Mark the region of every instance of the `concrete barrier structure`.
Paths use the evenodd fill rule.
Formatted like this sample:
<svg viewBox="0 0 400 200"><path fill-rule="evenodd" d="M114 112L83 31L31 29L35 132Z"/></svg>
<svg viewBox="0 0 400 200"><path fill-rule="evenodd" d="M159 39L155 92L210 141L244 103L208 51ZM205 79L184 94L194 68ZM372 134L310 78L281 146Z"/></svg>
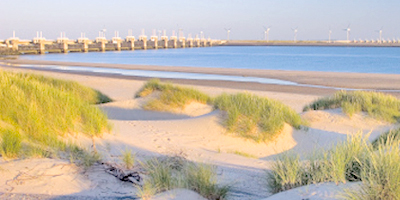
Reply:
<svg viewBox="0 0 400 200"><path fill-rule="evenodd" d="M76 40L72 40L66 37L65 33L61 33L59 37L55 40L48 40L42 36L42 32L38 32L36 37L31 40L20 40L14 33L12 37L4 41L0 40L0 47L13 50L25 54L34 54L57 53L82 52L86 52L99 51L103 52L108 51L116 51L142 49L177 48L211 46L213 41L200 40L199 38L193 39L190 34L187 39L181 34L179 38L174 33L170 38L164 33L160 38L154 34L148 40L143 30L137 41L134 36L130 35L123 39L119 37L119 33L115 31L115 36L108 40L105 36L104 31L99 33L99 37L97 37L93 40L86 38L84 33L81 34L81 37Z"/></svg>

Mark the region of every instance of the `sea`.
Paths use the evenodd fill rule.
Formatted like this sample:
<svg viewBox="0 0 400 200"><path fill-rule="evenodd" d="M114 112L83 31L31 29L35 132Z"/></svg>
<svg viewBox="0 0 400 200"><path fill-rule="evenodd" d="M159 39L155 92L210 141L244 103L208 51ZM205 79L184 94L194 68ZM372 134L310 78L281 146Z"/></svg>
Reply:
<svg viewBox="0 0 400 200"><path fill-rule="evenodd" d="M214 46L216 47L197 48L145 50L96 52L59 54L29 55L20 56L23 59L75 62L100 63L123 64L133 64L167 66L204 67L221 68L254 69L288 70L305 71L342 72L377 73L386 74L400 74L400 48L392 47L315 47L293 46Z"/></svg>

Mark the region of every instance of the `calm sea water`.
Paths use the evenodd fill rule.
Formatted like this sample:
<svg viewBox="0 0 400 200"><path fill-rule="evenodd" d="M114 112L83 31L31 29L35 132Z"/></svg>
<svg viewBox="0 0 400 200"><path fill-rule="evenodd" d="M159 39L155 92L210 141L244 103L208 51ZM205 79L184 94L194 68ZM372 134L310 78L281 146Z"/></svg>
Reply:
<svg viewBox="0 0 400 200"><path fill-rule="evenodd" d="M205 67L232 68L263 69L313 71L346 72L379 73L394 74L400 74L400 48L370 47L263 47L223 47L201 48L172 49L124 51L118 52L107 52L103 53L99 52L83 53L56 54L36 55L25 55L20 58L25 59L44 60L59 61L82 62L97 63L134 64L170 66Z"/></svg>

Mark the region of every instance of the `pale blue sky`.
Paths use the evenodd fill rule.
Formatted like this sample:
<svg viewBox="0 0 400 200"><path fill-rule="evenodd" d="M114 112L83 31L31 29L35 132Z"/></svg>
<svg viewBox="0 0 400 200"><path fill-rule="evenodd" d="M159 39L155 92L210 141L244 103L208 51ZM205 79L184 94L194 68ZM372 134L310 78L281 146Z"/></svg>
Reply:
<svg viewBox="0 0 400 200"><path fill-rule="evenodd" d="M148 0L144 1L126 0L0 0L0 39L5 39L12 36L12 30L16 31L17 36L23 39L31 39L36 36L36 31L43 31L44 38L56 39L63 30L69 38L78 38L81 32L85 32L87 37L94 39L98 34L99 30L105 26L107 30L107 37L111 37L116 29L124 37L128 34L128 30L132 29L135 36L139 35L142 28L146 29L146 34L150 35L153 29L166 29L169 36L174 29L183 28L186 36L190 33L195 34L202 31L213 39L226 39L226 33L224 28L231 28L231 39L264 39L263 26L272 26L270 32L270 39L289 40L293 39L293 33L291 28L298 27L298 40L328 39L328 27L332 27L332 39L346 39L346 32L342 30L351 24L351 39L375 39L379 37L378 31L383 25L383 38L400 38L400 0L394 0L195 0Z"/></svg>

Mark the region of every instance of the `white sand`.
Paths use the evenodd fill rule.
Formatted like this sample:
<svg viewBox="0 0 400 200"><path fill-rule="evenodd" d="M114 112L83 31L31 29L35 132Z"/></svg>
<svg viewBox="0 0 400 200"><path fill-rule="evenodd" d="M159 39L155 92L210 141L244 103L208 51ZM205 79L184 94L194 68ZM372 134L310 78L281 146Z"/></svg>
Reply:
<svg viewBox="0 0 400 200"><path fill-rule="evenodd" d="M106 161L121 162L121 152L127 148L136 152L138 160L144 160L150 156L184 151L190 161L211 163L218 166L218 176L220 183L232 184L232 190L228 199L262 199L271 195L265 185L265 170L270 169L274 156L287 151L294 151L306 155L316 148L326 148L338 141L345 140L347 135L362 131L366 134L371 131L371 138L384 131L394 127L393 125L377 121L362 115L355 115L352 119L342 114L339 110L323 111L315 111L304 113L303 117L310 121L311 125L309 131L295 130L286 124L282 134L275 142L265 143L256 143L252 141L236 137L226 132L222 126L218 111L211 111L210 107L198 104L191 105L190 109L177 113L147 111L140 108L144 100L133 98L144 82L135 80L123 80L111 78L63 74L51 72L34 72L58 78L77 81L84 85L94 88L111 97L114 102L99 106L108 113L110 121L114 124L114 131L110 134L105 134L103 138L96 139L98 149ZM84 172L80 169L66 161L47 159L30 159L7 162L0 159L0 199L2 193L47 194L51 195L112 196L127 196L134 195L136 190L131 184L121 182L112 176L105 173L102 167L96 166ZM329 184L292 190L288 196L284 193L273 196L270 199L301 199L305 189L311 192L304 198L317 199L329 199L335 187ZM316 99L319 96L259 91L253 93L279 100L300 112L304 106ZM231 93L242 92L240 90L199 86L192 86L211 95L217 95L223 92ZM159 196L154 199L166 199L173 194L180 198L190 194L195 199L199 197L189 192L179 190ZM257 158L245 157L232 153L236 151L249 154ZM89 146L88 141L81 144ZM320 196L311 195L315 193Z"/></svg>

